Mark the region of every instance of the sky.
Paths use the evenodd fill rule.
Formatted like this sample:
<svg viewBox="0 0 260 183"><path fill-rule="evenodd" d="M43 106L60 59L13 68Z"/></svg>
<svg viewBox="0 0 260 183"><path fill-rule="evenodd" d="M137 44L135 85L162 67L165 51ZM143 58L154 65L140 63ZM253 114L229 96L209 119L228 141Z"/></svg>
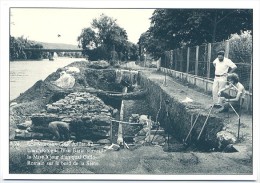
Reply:
<svg viewBox="0 0 260 183"><path fill-rule="evenodd" d="M64 43L69 44L78 45L77 38L81 33L82 29L85 28L90 27L92 22L94 18L99 18L102 13L117 20L117 24L122 28L126 30L128 37L129 42L137 43L140 36L143 32L147 31L150 25L150 21L149 19L152 15L154 9L66 9L44 8L11 8L10 15L10 32L11 36L18 37L22 36L27 39L36 41L52 43Z"/></svg>

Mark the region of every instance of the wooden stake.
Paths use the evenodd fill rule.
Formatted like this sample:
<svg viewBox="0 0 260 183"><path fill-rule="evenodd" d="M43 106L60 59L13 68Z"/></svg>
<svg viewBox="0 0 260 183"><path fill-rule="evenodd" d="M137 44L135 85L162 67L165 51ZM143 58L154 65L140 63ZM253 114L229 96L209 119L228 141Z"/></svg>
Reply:
<svg viewBox="0 0 260 183"><path fill-rule="evenodd" d="M117 142L119 145L123 145L123 130L122 123L119 123L118 132L118 137ZM123 117L124 113L123 115L124 106L124 102L123 99L121 103L120 116L120 121L123 121ZM123 93L127 93L127 87L124 87L123 89Z"/></svg>
<svg viewBox="0 0 260 183"><path fill-rule="evenodd" d="M148 140L150 144L151 141L151 117L149 115L148 126L149 129L148 134Z"/></svg>
<svg viewBox="0 0 260 183"><path fill-rule="evenodd" d="M112 145L112 136L113 138L112 134L113 136L112 129L113 131L112 125L112 121L110 121L110 141Z"/></svg>

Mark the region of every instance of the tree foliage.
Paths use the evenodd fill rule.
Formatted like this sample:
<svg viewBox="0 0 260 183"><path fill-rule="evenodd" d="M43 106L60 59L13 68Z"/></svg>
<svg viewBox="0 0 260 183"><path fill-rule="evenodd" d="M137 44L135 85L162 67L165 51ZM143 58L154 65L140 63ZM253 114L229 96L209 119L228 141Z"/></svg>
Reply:
<svg viewBox="0 0 260 183"><path fill-rule="evenodd" d="M159 57L164 51L181 47L190 46L200 45L204 43L215 42L221 41L229 38L230 34L241 33L239 31L252 30L253 23L252 21L253 17L253 13L251 9L156 9L153 14L151 18L151 25L149 29L143 34L141 36L139 40L139 44L147 49L151 53L156 57Z"/></svg>
<svg viewBox="0 0 260 183"><path fill-rule="evenodd" d="M79 43L79 47L82 47L83 49L87 49L91 50L95 48L97 44L97 40L95 32L90 28L84 28L82 31L81 35L78 38Z"/></svg>
<svg viewBox="0 0 260 183"><path fill-rule="evenodd" d="M29 51L24 49L27 48L42 48L44 47L40 44L23 38L23 36L17 38L10 36L10 61L17 60L26 60L30 59L35 60L41 59L44 57L48 58L47 57L45 52L45 55L43 52L39 51Z"/></svg>
<svg viewBox="0 0 260 183"><path fill-rule="evenodd" d="M114 19L103 14L99 18L95 18L91 24L91 27L83 29L81 34L78 38L79 44L83 50L83 54L88 56L90 60L96 60L100 59L111 60L115 59L124 60L137 57L137 51L136 45L132 44L133 43L128 42L128 37L126 31L122 28L116 23L116 19Z"/></svg>

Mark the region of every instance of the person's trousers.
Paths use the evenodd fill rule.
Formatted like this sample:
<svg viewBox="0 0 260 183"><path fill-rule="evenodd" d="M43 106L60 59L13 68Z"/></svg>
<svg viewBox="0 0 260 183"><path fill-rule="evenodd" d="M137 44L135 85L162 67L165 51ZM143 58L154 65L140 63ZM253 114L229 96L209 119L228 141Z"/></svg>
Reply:
<svg viewBox="0 0 260 183"><path fill-rule="evenodd" d="M227 109L230 107L229 104L230 103L236 111L239 111L240 107L240 99L239 101L225 102L223 104L224 108ZM233 99L237 97L231 96L227 93L223 92L221 92L220 99L221 102L218 103L222 103L222 98L229 99Z"/></svg>
<svg viewBox="0 0 260 183"><path fill-rule="evenodd" d="M214 80L212 90L213 102L216 103L218 102L218 94L219 90L225 87L227 82L227 78L226 76L222 76L220 77L215 77Z"/></svg>

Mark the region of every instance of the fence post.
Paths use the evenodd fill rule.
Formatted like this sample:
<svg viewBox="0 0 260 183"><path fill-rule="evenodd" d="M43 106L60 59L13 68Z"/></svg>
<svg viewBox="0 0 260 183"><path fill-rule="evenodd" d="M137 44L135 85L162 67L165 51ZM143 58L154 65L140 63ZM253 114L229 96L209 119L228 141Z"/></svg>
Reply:
<svg viewBox="0 0 260 183"><path fill-rule="evenodd" d="M169 59L169 51L165 51L165 53L166 63L165 61L166 65L165 67L168 68L169 66L169 62L170 64Z"/></svg>
<svg viewBox="0 0 260 183"><path fill-rule="evenodd" d="M175 70L178 71L179 71L178 68L178 60L179 62L178 57L179 48L177 48L175 54L175 60L176 66Z"/></svg>
<svg viewBox="0 0 260 183"><path fill-rule="evenodd" d="M173 50L170 50L170 64L171 62L170 66L171 65L170 69L173 69Z"/></svg>
<svg viewBox="0 0 260 183"><path fill-rule="evenodd" d="M207 62L207 77L209 80L210 76L210 71L211 57L211 43L208 43L208 49Z"/></svg>
<svg viewBox="0 0 260 183"><path fill-rule="evenodd" d="M252 70L252 57L251 55L251 59L250 74L249 89L249 93L252 93L252 77L253 79ZM250 95L249 97L250 99L248 103L247 109L248 111L251 110L252 102Z"/></svg>
<svg viewBox="0 0 260 183"><path fill-rule="evenodd" d="M181 48L180 53L180 72L183 72L183 48Z"/></svg>
<svg viewBox="0 0 260 183"><path fill-rule="evenodd" d="M162 56L162 61L161 59L162 62L160 63L164 63L162 65L164 68L166 64L165 61L165 51Z"/></svg>
<svg viewBox="0 0 260 183"><path fill-rule="evenodd" d="M188 47L187 52L187 64L186 73L189 73L189 68L190 54L190 47Z"/></svg>
<svg viewBox="0 0 260 183"><path fill-rule="evenodd" d="M199 46L196 46L196 54L195 67L195 75L198 75L198 62L199 50Z"/></svg>
<svg viewBox="0 0 260 183"><path fill-rule="evenodd" d="M225 42L225 57L228 58L229 56L229 52L230 48L229 50L230 46L229 42L227 39Z"/></svg>

